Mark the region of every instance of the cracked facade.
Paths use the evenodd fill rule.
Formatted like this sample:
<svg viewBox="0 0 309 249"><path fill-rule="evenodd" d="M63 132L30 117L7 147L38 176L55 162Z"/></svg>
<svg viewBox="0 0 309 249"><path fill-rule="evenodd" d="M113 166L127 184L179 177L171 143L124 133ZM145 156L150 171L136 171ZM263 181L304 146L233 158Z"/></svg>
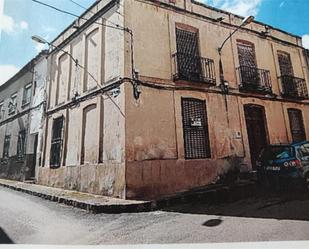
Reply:
<svg viewBox="0 0 309 249"><path fill-rule="evenodd" d="M242 17L204 5L193 0L145 0L101 1L95 3L75 22L60 34L51 44L61 49L51 50L48 59L47 107L43 127L42 140L39 147L41 151L36 170L38 183L51 186L71 189L122 198L150 199L209 184L231 170L250 171L255 169L255 160L261 148L268 143L286 143L308 139L309 134L308 67L308 52L301 45L301 38L258 22L254 21L240 29L227 41L221 52L224 78L230 88L227 94L220 85L219 58L218 49L222 43L242 22ZM132 82L133 74L141 92L138 99L134 98ZM118 27L128 27L133 33L133 52L130 33ZM118 86L118 91L101 90L110 86ZM109 28L116 25L119 29Z"/></svg>

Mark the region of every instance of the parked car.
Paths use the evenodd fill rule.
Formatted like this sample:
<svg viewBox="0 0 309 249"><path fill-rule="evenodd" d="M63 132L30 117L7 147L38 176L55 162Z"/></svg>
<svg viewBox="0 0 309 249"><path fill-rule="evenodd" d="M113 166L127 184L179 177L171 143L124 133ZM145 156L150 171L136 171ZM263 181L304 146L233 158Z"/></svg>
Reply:
<svg viewBox="0 0 309 249"><path fill-rule="evenodd" d="M257 173L258 181L263 185L268 187L279 188L290 184L299 183L303 184L309 190L309 144L308 140L303 142L288 144L279 144L269 145L261 151L260 155L256 163L257 167Z"/></svg>

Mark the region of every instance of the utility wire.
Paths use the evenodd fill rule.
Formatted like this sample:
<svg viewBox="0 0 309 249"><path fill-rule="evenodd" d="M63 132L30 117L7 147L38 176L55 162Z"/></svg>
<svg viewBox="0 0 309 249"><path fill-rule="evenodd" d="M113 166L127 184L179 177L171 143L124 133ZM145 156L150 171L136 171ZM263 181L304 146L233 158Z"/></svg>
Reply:
<svg viewBox="0 0 309 249"><path fill-rule="evenodd" d="M131 42L131 61L132 77L133 81L135 79L135 75L134 58L134 44L133 32L131 29L123 27L119 25L115 26L108 25L103 23L96 22L92 22L106 27L124 31L128 33L129 33ZM88 21L89 19L82 17L79 16L75 14L58 8L48 4L42 2L37 0L30 0L36 3L40 4L53 9L62 13L70 15L78 18L84 20Z"/></svg>
<svg viewBox="0 0 309 249"><path fill-rule="evenodd" d="M129 29L121 26L117 24L113 24L117 27L97 22L93 22L96 23L96 24L115 29L125 31L129 33L131 38L131 53L132 73L132 77L134 77L134 71L133 42L133 34L132 30ZM79 16L75 14L58 8L48 4L42 2L37 0L30 0L34 2L53 9L62 13L70 15L83 20L88 21L89 19L82 17ZM99 88L102 89L102 87L91 73L86 70L83 66L78 63L78 60L74 59L71 54L61 49L59 50L61 50L68 54L71 59L76 63L76 65L80 67L87 72L87 73L96 83ZM125 116L118 104L107 94L106 94L109 98L115 105L123 116L125 117ZM47 43L57 49L58 47L55 46L50 43ZM75 3L76 4L74 1L70 0L70 1ZM82 8L86 8L84 7L82 5ZM81 5L77 4L80 6L81 8Z"/></svg>
<svg viewBox="0 0 309 249"><path fill-rule="evenodd" d="M82 5L78 3L73 0L68 0L71 2L76 5L85 10L88 10L88 8L87 8ZM119 25L105 18L101 18L107 22L112 23L110 24L117 26L115 27L119 26ZM96 13L90 10L89 11L90 13L94 14Z"/></svg>
<svg viewBox="0 0 309 249"><path fill-rule="evenodd" d="M45 3L37 0L30 0L41 5L48 7L57 11L83 20L88 21L89 19L80 16L71 12L63 10L51 5ZM114 24L117 26L114 26L97 22L93 22L93 23L101 25L106 27L115 29L125 31L130 33L129 29L121 26L117 24Z"/></svg>

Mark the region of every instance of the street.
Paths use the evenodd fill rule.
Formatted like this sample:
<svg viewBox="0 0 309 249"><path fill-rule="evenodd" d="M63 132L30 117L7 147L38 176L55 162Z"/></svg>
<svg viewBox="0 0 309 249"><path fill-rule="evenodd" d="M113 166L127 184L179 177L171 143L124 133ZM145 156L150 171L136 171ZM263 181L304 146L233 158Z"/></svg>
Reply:
<svg viewBox="0 0 309 249"><path fill-rule="evenodd" d="M235 202L214 205L204 204L186 204L168 208L162 211L126 214L91 214L84 211L11 190L0 187L0 243L45 244L105 244L168 243L195 243L218 242L229 242L295 240L309 240L309 195L278 196L274 195L253 197Z"/></svg>

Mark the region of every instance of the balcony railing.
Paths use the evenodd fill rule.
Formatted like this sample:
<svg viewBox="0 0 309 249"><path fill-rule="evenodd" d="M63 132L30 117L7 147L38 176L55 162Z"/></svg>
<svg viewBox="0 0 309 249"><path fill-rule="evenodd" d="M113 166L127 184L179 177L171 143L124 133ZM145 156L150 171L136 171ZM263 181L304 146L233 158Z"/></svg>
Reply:
<svg viewBox="0 0 309 249"><path fill-rule="evenodd" d="M176 53L172 55L173 61L173 80L182 80L214 84L216 83L214 63L212 59L205 58L198 56L189 54L181 53Z"/></svg>
<svg viewBox="0 0 309 249"><path fill-rule="evenodd" d="M240 82L240 90L245 91L257 92L266 93L272 93L271 81L270 76L270 72L267 70L261 69L254 67L245 66L241 66L236 69L238 71Z"/></svg>
<svg viewBox="0 0 309 249"><path fill-rule="evenodd" d="M284 76L280 76L279 78L281 83L282 89L282 95L283 97L287 97L299 99L304 99L308 98L308 93L306 83L307 82L303 79L292 76L286 75Z"/></svg>

